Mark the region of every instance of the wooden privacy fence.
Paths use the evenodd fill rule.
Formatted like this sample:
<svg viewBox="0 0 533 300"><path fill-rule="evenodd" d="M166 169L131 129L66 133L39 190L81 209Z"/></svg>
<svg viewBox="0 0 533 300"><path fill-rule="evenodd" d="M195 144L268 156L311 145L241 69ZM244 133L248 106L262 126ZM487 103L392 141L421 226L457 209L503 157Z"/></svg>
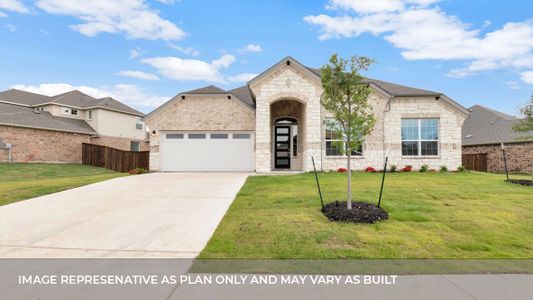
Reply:
<svg viewBox="0 0 533 300"><path fill-rule="evenodd" d="M481 154L463 154L462 157L462 162L464 167L468 170L472 170L477 171L486 172L488 171L487 164L487 156L486 152Z"/></svg>
<svg viewBox="0 0 533 300"><path fill-rule="evenodd" d="M101 167L120 172L126 172L138 168L142 168L149 169L149 151L136 152L130 151L125 151L105 146L83 143L82 146L82 163L86 165L93 165L91 166Z"/></svg>

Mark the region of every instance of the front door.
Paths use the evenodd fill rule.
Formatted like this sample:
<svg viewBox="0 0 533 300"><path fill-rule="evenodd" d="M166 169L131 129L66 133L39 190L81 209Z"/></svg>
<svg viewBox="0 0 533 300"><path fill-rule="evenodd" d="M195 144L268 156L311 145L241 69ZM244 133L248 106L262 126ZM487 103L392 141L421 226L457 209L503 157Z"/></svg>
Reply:
<svg viewBox="0 0 533 300"><path fill-rule="evenodd" d="M275 141L274 150L275 154L274 156L275 160L274 164L276 169L290 169L290 153L291 155L290 147L290 126L275 126L275 133L274 137Z"/></svg>

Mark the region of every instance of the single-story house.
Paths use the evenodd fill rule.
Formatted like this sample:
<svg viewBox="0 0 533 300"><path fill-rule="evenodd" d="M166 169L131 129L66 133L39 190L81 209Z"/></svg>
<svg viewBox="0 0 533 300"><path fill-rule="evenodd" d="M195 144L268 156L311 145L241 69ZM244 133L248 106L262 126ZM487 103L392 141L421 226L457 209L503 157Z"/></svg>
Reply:
<svg viewBox="0 0 533 300"><path fill-rule="evenodd" d="M478 105L470 107L470 114L465 121L463 127L463 155L481 154L478 157L479 163L472 166L480 171L497 172L505 172L504 162L501 144L504 143L507 161L508 170L515 172L533 172L533 132L524 133L516 132L512 129L514 125L518 123L520 119L495 110Z"/></svg>
<svg viewBox="0 0 533 300"><path fill-rule="evenodd" d="M323 92L320 70L304 66L292 57L286 57L241 87L227 91L211 86L180 93L146 116L145 121L150 132L150 169L161 171L245 171L269 172L280 170L311 171L313 167L311 158L313 157L318 170L334 170L346 166L346 159L337 147L339 138L334 131L335 124L331 114L322 107L320 100ZM379 169L383 168L385 157L389 156L389 165L395 164L399 168L409 165L416 169L424 165L437 169L443 165L454 171L461 163L461 127L469 112L462 106L442 93L415 88L372 79L366 79L372 90L369 100L377 120L373 133L365 137L363 146L352 154L352 168L361 170L369 166Z"/></svg>
<svg viewBox="0 0 533 300"><path fill-rule="evenodd" d="M89 143L107 146L123 150L132 151L149 150L149 144L143 119L144 114L112 98L104 98L96 99L76 90L54 96L47 96L14 89L0 92L0 162L10 161L17 162L64 162L77 163L81 162L82 143Z"/></svg>

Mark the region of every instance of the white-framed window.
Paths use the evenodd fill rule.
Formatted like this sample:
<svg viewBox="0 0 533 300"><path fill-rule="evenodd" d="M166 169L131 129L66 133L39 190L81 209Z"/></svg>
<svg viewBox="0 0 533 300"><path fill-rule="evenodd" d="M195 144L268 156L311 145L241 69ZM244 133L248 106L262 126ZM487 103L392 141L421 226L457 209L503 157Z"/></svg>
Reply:
<svg viewBox="0 0 533 300"><path fill-rule="evenodd" d="M71 115L78 116L78 110L76 109L71 109L70 111Z"/></svg>
<svg viewBox="0 0 533 300"><path fill-rule="evenodd" d="M136 130L143 130L143 124L142 117L135 117L135 126Z"/></svg>
<svg viewBox="0 0 533 300"><path fill-rule="evenodd" d="M88 120L92 120L92 110L88 110L90 111L87 111L87 118Z"/></svg>
<svg viewBox="0 0 533 300"><path fill-rule="evenodd" d="M250 134L240 133L236 133L234 134L233 135L233 139L249 139L251 138Z"/></svg>
<svg viewBox="0 0 533 300"><path fill-rule="evenodd" d="M401 124L402 154L402 156L439 156L439 119L434 118L430 119L402 119Z"/></svg>
<svg viewBox="0 0 533 300"><path fill-rule="evenodd" d="M189 135L188 133L188 138L191 139L206 139L206 134L201 133L199 134L194 134L190 133Z"/></svg>
<svg viewBox="0 0 533 300"><path fill-rule="evenodd" d="M182 139L184 138L184 134L174 134L168 133L164 136L166 136L166 139Z"/></svg>
<svg viewBox="0 0 533 300"><path fill-rule="evenodd" d="M342 136L340 123L334 119L327 119L325 123L325 132L326 152L326 156L342 156L346 145ZM363 156L363 148L362 143L358 149L352 149L351 156Z"/></svg>
<svg viewBox="0 0 533 300"><path fill-rule="evenodd" d="M228 139L228 134L224 133L211 133L210 136L211 139Z"/></svg>

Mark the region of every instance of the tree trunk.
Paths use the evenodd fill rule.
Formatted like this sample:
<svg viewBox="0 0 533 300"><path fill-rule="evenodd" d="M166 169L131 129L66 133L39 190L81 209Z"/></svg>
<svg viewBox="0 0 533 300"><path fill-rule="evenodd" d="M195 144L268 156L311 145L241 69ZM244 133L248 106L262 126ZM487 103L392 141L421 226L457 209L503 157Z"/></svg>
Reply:
<svg viewBox="0 0 533 300"><path fill-rule="evenodd" d="M347 209L350 210L352 209L352 197L351 178L352 177L351 170L351 149L348 149L349 152L347 152L347 171L348 175L347 180Z"/></svg>

